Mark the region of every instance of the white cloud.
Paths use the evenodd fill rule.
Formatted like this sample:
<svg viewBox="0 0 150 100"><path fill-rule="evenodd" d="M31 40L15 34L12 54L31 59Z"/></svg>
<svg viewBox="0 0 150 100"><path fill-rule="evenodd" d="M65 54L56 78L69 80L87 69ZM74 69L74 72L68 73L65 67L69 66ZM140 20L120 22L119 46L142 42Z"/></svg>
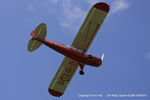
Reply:
<svg viewBox="0 0 150 100"><path fill-rule="evenodd" d="M33 5L28 5L28 10L31 11L36 11L37 8L40 9L44 8L52 15L57 17L59 25L65 28L67 28L73 30L77 30L81 25L88 12L88 11L94 4L98 2L105 2L109 4L110 6L110 13L115 13L128 8L129 6L129 2L128 4L127 0L80 0L82 1L77 0L73 1L74 0L42 0L40 5L42 6L38 6L34 7ZM82 3L87 4L89 7L85 8ZM90 8L88 9L86 8Z"/></svg>
<svg viewBox="0 0 150 100"><path fill-rule="evenodd" d="M84 9L83 10L81 6L75 4L75 2L70 0L62 0L62 5L63 15L64 17L61 22L60 25L67 28L75 26L76 27L75 25L77 25L82 26L80 25L79 24L79 22L83 22L83 21L86 16L86 15L88 12L88 11ZM86 0L85 3L87 3L90 7L94 5L95 3L100 2L107 2L110 6L110 13L115 13L125 9L129 8L129 2L128 4L127 0ZM83 23L80 23L81 24Z"/></svg>
<svg viewBox="0 0 150 100"><path fill-rule="evenodd" d="M79 27L77 26L82 26L78 24L81 24L83 19L85 18L87 11L85 11L85 9L80 6L80 2L79 1L63 0L44 0L40 5L42 6L36 8L41 8L39 9L45 8L47 12L49 12L51 15L56 16L57 20L58 18L59 24L59 25L65 28L67 28L71 30L75 30Z"/></svg>
<svg viewBox="0 0 150 100"><path fill-rule="evenodd" d="M149 51L146 55L146 58L150 60L150 53Z"/></svg>
<svg viewBox="0 0 150 100"><path fill-rule="evenodd" d="M105 2L109 4L112 2L117 1L115 0L87 0L86 2L91 6L93 6L95 3L100 2Z"/></svg>
<svg viewBox="0 0 150 100"><path fill-rule="evenodd" d="M29 3L27 7L28 11L32 12L36 11L36 7L30 4Z"/></svg>
<svg viewBox="0 0 150 100"><path fill-rule="evenodd" d="M100 2L100 0L87 0L87 3L91 6L98 2Z"/></svg>
<svg viewBox="0 0 150 100"><path fill-rule="evenodd" d="M87 3L91 6L98 2L105 2L109 4L110 6L110 13L115 13L119 11L124 10L128 8L129 8L129 2L128 4L127 0L87 0Z"/></svg>
<svg viewBox="0 0 150 100"><path fill-rule="evenodd" d="M77 23L81 22L83 19L86 13L87 12L82 9L81 8L81 7L76 5L75 2L74 2L70 0L63 0L61 7L62 6L63 15L63 19L61 21L60 25L64 27L68 28L72 26L77 25Z"/></svg>
<svg viewBox="0 0 150 100"><path fill-rule="evenodd" d="M125 0L116 0L112 3L111 7L112 5L111 9L112 8L111 12L114 13L115 13L122 10L129 8L129 3Z"/></svg>
<svg viewBox="0 0 150 100"><path fill-rule="evenodd" d="M57 4L59 0L46 0L47 2L56 4L56 2Z"/></svg>
<svg viewBox="0 0 150 100"><path fill-rule="evenodd" d="M87 12L83 10L78 6L76 6L70 3L67 4L65 3L62 8L64 13L63 17L64 17L62 20L61 24L59 24L67 28L72 26L73 25L74 25L80 21L80 23L83 19L86 13Z"/></svg>

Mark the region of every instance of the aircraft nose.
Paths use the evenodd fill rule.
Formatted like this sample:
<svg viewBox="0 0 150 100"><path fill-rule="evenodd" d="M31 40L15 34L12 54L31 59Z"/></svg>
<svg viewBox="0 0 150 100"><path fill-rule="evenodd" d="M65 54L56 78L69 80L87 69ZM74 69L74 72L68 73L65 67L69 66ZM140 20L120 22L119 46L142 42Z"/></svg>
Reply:
<svg viewBox="0 0 150 100"><path fill-rule="evenodd" d="M101 59L97 59L97 64L98 66L102 65L102 60Z"/></svg>
<svg viewBox="0 0 150 100"><path fill-rule="evenodd" d="M99 64L102 65L102 59L99 59Z"/></svg>

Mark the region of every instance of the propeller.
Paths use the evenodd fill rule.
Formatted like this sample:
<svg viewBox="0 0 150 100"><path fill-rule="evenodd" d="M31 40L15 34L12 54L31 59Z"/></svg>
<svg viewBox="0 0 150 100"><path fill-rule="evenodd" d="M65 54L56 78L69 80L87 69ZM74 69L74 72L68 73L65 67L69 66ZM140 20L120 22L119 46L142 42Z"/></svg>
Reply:
<svg viewBox="0 0 150 100"><path fill-rule="evenodd" d="M104 53L103 53L101 58L102 62L104 58Z"/></svg>

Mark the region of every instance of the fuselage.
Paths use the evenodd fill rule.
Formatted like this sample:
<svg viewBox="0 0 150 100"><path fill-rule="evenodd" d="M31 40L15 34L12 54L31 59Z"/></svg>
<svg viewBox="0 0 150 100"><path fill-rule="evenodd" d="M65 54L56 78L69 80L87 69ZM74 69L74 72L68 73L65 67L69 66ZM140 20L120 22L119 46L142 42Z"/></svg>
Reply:
<svg viewBox="0 0 150 100"><path fill-rule="evenodd" d="M93 56L90 55L85 53L81 50L74 48L70 46L67 46L63 44L48 40L42 39L37 37L32 34L30 34L34 37L33 38L39 41L52 49L64 55L65 56L70 58L78 62L80 63L78 64L85 64L97 67L101 65L102 63L102 62L101 58L100 58Z"/></svg>

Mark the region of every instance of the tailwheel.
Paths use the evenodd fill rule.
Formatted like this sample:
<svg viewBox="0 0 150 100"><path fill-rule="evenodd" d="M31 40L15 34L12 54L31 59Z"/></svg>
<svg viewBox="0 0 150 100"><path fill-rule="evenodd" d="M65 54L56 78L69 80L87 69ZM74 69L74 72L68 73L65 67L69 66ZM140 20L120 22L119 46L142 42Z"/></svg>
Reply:
<svg viewBox="0 0 150 100"><path fill-rule="evenodd" d="M79 72L80 75L84 75L84 73L81 69Z"/></svg>

